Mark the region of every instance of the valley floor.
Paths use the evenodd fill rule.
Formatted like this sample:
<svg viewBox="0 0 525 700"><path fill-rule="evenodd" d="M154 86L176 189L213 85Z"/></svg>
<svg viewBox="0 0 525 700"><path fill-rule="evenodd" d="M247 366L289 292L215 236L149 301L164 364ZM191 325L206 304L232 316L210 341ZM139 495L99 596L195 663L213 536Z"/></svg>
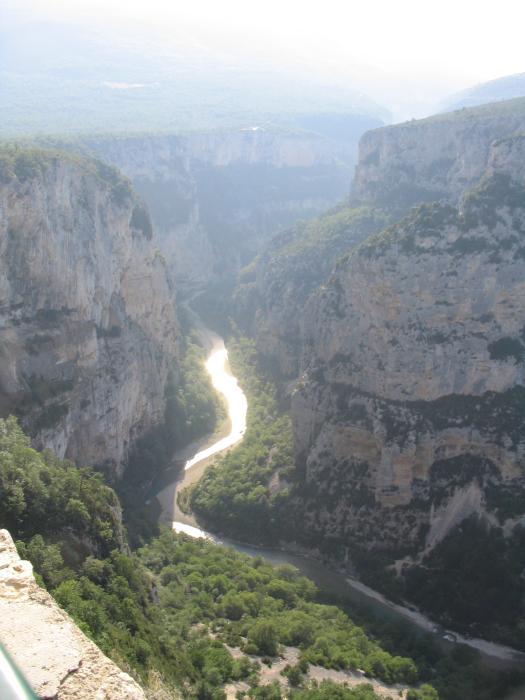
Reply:
<svg viewBox="0 0 525 700"><path fill-rule="evenodd" d="M407 686L400 684L388 685L377 680L368 678L363 673L330 669L317 665L311 665L305 675L305 679L319 683L323 681L330 681L351 688L364 684L372 685L375 694L381 698L406 698ZM260 685L265 686L277 681L283 689L292 687L281 673L287 666L294 666L299 662L300 650L296 647L286 646L282 651L279 656L272 659L270 664L261 664ZM248 692L249 686L246 682L240 681L225 686L227 700L235 700L237 691ZM240 659L246 656L240 649L227 646L233 658ZM256 657L248 657L256 661Z"/></svg>

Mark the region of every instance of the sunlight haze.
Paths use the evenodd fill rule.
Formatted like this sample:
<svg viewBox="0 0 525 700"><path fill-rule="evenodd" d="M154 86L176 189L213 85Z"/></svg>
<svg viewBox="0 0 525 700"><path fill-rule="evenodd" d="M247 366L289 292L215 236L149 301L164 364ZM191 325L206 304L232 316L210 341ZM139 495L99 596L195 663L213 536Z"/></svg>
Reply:
<svg viewBox="0 0 525 700"><path fill-rule="evenodd" d="M522 32L525 10L518 1L508 0L499 3L497 16L492 3L442 1L438 3L422 3L414 0L362 2L310 2L270 0L264 4L231 0L219 3L209 0L188 3L134 0L79 0L75 2L63 0L18 1L17 6L59 19L73 19L102 24L113 23L113 30L135 24L169 38L179 39L183 33L198 46L242 51L269 58L282 58L329 67L339 71L360 71L411 81L425 77L458 86L522 71L524 66Z"/></svg>

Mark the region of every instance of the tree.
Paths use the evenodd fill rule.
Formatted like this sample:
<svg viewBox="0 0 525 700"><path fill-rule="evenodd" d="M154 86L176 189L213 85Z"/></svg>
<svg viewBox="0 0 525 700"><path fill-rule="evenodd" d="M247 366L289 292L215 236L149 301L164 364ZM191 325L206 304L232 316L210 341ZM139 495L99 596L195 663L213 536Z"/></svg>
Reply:
<svg viewBox="0 0 525 700"><path fill-rule="evenodd" d="M221 607L225 616L226 617L231 620L238 620L248 611L241 596L231 591L222 596Z"/></svg>
<svg viewBox="0 0 525 700"><path fill-rule="evenodd" d="M427 684L423 684L419 689L410 689L407 694L406 700L439 700L439 696L436 690L431 686Z"/></svg>
<svg viewBox="0 0 525 700"><path fill-rule="evenodd" d="M263 619L255 624L250 630L247 639L257 647L259 654L263 655L274 656L278 653L278 643L279 639L277 629L274 623L268 620Z"/></svg>
<svg viewBox="0 0 525 700"><path fill-rule="evenodd" d="M90 515L84 503L80 500L72 497L68 502L66 508L66 516L74 527L81 529L85 528L90 522Z"/></svg>

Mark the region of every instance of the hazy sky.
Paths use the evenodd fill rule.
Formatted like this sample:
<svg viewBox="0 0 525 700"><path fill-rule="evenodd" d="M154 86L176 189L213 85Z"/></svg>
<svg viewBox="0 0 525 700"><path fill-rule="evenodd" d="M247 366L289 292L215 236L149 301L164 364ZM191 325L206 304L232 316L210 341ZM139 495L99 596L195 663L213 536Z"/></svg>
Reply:
<svg viewBox="0 0 525 700"><path fill-rule="evenodd" d="M476 83L525 70L525 49L523 39L525 20L525 3L518 0L361 0L151 0L0 0L0 5L27 8L27 13L35 19L42 15L58 20L79 20L86 26L98 25L110 31L116 40L134 33L168 42L184 43L205 50L226 52L230 55L316 70L332 77L348 80L380 102L389 102L391 109L403 94L416 101L429 102Z"/></svg>
<svg viewBox="0 0 525 700"><path fill-rule="evenodd" d="M484 1L480 0L316 0L134 0L33 0L29 5L62 17L80 16L98 20L132 20L149 25L164 34L184 29L194 35L196 41L210 42L214 48L221 45L244 47L273 54L278 51L301 60L316 58L323 64L337 59L347 67L360 64L400 77L427 75L432 78L447 78L456 82L488 79L525 70L525 50L523 39L525 20L525 3L515 0Z"/></svg>

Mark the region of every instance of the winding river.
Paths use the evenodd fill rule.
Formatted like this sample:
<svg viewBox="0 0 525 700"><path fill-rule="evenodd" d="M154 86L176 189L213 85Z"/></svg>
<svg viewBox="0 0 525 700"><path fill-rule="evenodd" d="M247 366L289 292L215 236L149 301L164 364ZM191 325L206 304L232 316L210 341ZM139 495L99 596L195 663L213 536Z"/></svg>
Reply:
<svg viewBox="0 0 525 700"><path fill-rule="evenodd" d="M242 439L246 429L247 399L230 369L227 350L222 338L204 326L196 315L190 312L203 344L207 351L206 369L210 375L214 387L223 396L228 412L228 420L218 433L193 443L175 455L174 461L179 465L184 464L184 468L176 479L157 494L162 510L161 520L172 523L174 531L196 537L205 538L217 543L232 547L251 556L261 556L274 564L291 564L311 579L321 588L356 603L365 605L375 614L393 621L411 625L412 629L429 633L444 647L451 647L458 643L467 645L479 651L488 665L505 667L525 665L525 654L505 646L448 632L452 636L448 641L443 635L448 633L414 608L404 607L390 602L381 594L358 581L331 569L319 561L298 555L290 551L262 548L246 545L201 529L193 515L182 512L177 504L177 496L181 490L199 480L207 467L212 463L214 456L232 447Z"/></svg>

